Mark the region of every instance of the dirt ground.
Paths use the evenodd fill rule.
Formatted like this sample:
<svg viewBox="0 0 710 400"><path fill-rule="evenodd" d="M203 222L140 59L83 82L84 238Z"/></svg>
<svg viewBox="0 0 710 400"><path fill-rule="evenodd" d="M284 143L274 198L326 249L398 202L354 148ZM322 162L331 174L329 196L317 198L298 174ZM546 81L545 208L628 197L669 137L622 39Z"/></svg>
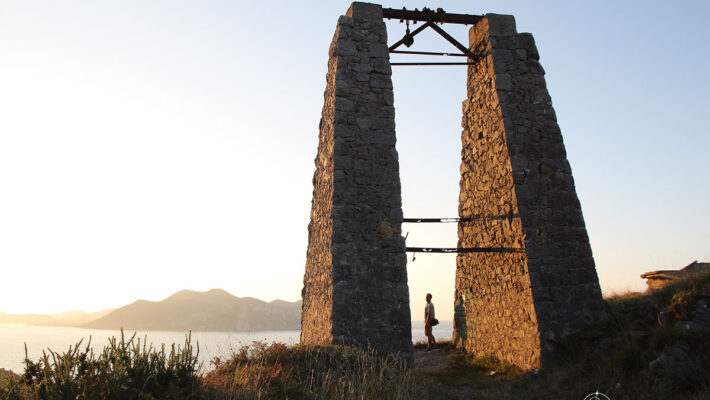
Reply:
<svg viewBox="0 0 710 400"><path fill-rule="evenodd" d="M414 367L416 375L428 390L426 394L427 398L434 399L450 399L454 400L465 399L467 400L475 398L475 392L467 385L457 384L456 379L452 381L443 378L456 373L449 353L451 349L447 343L427 352L425 347L421 348L415 348L414 354L415 362Z"/></svg>
<svg viewBox="0 0 710 400"><path fill-rule="evenodd" d="M438 344L437 348L427 352L425 345L414 346L414 371L420 385L424 391L420 396L424 399L437 400L461 400L494 399L498 400L513 399L517 397L512 395L510 380L505 378L501 373L482 367L473 367L462 364L463 360L457 357L457 351L449 341Z"/></svg>

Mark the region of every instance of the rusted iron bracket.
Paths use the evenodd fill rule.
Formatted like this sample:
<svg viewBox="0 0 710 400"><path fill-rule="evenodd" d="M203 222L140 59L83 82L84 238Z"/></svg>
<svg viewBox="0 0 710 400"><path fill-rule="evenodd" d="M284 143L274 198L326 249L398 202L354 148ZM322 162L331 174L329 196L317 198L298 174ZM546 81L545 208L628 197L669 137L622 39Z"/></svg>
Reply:
<svg viewBox="0 0 710 400"><path fill-rule="evenodd" d="M406 247L406 252L423 253L525 253L525 248L491 247L457 248L438 248L416 247Z"/></svg>

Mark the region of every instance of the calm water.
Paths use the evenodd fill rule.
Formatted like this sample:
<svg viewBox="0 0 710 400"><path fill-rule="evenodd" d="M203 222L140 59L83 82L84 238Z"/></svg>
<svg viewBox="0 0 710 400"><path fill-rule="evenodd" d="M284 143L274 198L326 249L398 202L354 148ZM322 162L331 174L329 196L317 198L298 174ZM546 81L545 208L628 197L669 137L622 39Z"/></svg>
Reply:
<svg viewBox="0 0 710 400"><path fill-rule="evenodd" d="M24 368L25 342L30 359L37 360L45 349L63 352L83 338L83 345L91 337L92 348L102 349L110 337L120 337L120 330L101 330L60 327L52 327L9 325L0 325L0 368L10 369L20 373ZM199 361L203 363L203 370L210 370L210 362L215 356L227 357L231 355L232 351L256 341L273 342L282 342L288 344L295 344L299 342L300 331L261 331L257 332L192 332L192 345L199 341ZM159 347L163 343L169 346L174 343L182 345L185 340L185 333L168 331L136 332L141 341L147 335L147 341ZM450 339L453 330L452 321L442 321L440 325L434 328L434 334L437 338ZM412 332L413 341L417 342L425 339L423 332L423 324L414 322Z"/></svg>
<svg viewBox="0 0 710 400"><path fill-rule="evenodd" d="M9 325L0 325L0 367L18 372L24 369L23 361L25 356L24 344L26 343L30 359L37 360L42 354L42 350L49 348L55 351L63 352L83 338L85 344L90 336L93 348L101 349L107 344L110 337L120 337L120 331L114 330L101 330L61 327L52 327ZM294 344L299 342L300 331L263 331L259 332L192 332L192 339L193 347L199 341L199 361L203 363L203 369L210 369L209 361L216 356L230 356L232 349L237 350L243 345L250 344L254 341L281 342L288 344ZM152 331L142 332L138 331L136 336L142 339L147 335L147 342L159 347L163 343L169 346L174 343L183 346L185 339L185 333L169 331ZM124 333L129 337L134 331Z"/></svg>

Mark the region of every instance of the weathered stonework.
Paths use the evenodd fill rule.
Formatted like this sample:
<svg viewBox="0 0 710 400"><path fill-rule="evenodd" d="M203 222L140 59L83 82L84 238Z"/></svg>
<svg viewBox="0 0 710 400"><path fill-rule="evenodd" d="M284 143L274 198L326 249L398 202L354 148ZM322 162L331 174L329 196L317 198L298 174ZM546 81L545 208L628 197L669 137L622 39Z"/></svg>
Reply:
<svg viewBox="0 0 710 400"><path fill-rule="evenodd" d="M459 224L459 247L515 248L521 252L459 253L457 260L454 343L477 355L491 355L524 368L537 368L551 359L557 340L569 333L606 316L589 241L562 139L531 34L517 34L512 16L487 15L470 30L470 49L481 57L468 70L468 98L463 104L462 152L459 217L484 217ZM301 343L308 344L346 344L372 347L381 352L398 354L406 360L412 360L411 327L404 240L401 236L402 217L398 157L395 147L394 112L390 62L381 6L354 2L346 16L340 17L331 47L318 147L303 298Z"/></svg>
<svg viewBox="0 0 710 400"><path fill-rule="evenodd" d="M470 30L470 47L473 53L483 55L476 64L468 67L468 98L463 103L462 153L459 215L463 217L508 215L509 218L459 224L459 247L501 247L524 248L523 253L459 253L457 259L456 288L457 319L454 340L470 352L479 355L491 355L524 368L536 368L548 361L559 338L587 324L606 317L591 249L562 138L544 79L544 72L538 61L539 57L532 35L516 32L513 16L488 15Z"/></svg>
<svg viewBox="0 0 710 400"><path fill-rule="evenodd" d="M398 354L406 360L412 360L411 326L404 240L401 236L402 215L398 158L396 146L392 84L386 30L380 5L353 3L347 14L340 17L329 53L329 64L319 138L318 154L315 160L316 166L303 297L301 344L346 344L372 347L380 352Z"/></svg>

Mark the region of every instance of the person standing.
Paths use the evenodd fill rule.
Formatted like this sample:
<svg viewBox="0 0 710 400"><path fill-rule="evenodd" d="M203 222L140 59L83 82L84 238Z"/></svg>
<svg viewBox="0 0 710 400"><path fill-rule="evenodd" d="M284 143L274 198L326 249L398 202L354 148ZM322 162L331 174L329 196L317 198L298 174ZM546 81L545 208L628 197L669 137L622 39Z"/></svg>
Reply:
<svg viewBox="0 0 710 400"><path fill-rule="evenodd" d="M432 333L433 322L435 318L435 311L433 303L431 302L432 296L429 292L426 296L425 317L425 334L427 337L427 350L425 351L430 351L431 349L436 347L436 341Z"/></svg>
<svg viewBox="0 0 710 400"><path fill-rule="evenodd" d="M466 316L464 295L458 296L458 293L455 292L456 302L455 300L454 315L454 325L455 329L454 334L454 342L453 344L455 348L460 341L461 347L465 348L467 336L467 323Z"/></svg>

